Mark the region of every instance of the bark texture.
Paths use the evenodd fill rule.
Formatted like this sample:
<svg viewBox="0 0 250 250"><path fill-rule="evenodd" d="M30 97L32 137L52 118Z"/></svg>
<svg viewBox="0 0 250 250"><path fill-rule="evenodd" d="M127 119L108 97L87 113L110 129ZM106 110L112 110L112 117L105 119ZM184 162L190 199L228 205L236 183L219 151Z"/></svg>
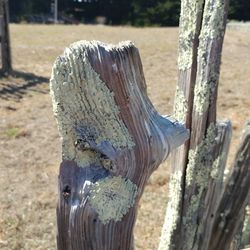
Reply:
<svg viewBox="0 0 250 250"><path fill-rule="evenodd" d="M138 203L148 179L152 173L167 157L171 151L182 144L188 137L187 130L173 119L161 116L155 110L146 93L146 86L140 58L138 51L131 42L123 42L116 46L95 42L82 41L73 44L65 50L65 54L58 58L54 65L51 80L51 94L53 102L53 107L62 139L63 155L59 176L59 201L57 210L58 230L57 249L95 249L99 250L126 249L133 249L133 228L135 221Z"/></svg>

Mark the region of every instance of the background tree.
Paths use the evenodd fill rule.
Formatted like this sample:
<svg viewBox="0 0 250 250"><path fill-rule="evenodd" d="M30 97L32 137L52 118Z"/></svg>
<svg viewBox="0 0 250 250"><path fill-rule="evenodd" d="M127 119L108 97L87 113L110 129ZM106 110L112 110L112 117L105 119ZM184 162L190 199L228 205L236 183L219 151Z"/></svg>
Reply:
<svg viewBox="0 0 250 250"><path fill-rule="evenodd" d="M147 1L139 0L134 0L131 5L132 7L131 19L131 23L134 25L143 26L155 25L160 26L174 26L178 25L179 16L180 8L180 1L172 0L160 0L156 1L152 0Z"/></svg>
<svg viewBox="0 0 250 250"><path fill-rule="evenodd" d="M229 14L228 18L230 19L244 21L250 20L250 1L248 0L231 0L230 3Z"/></svg>

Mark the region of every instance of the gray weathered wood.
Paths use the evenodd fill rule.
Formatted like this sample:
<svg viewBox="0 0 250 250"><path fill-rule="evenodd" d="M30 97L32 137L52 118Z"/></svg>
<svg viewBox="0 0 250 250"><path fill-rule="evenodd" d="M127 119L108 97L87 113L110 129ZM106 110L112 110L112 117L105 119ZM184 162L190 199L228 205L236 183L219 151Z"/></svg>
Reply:
<svg viewBox="0 0 250 250"><path fill-rule="evenodd" d="M9 15L8 4L8 0L0 0L0 30L1 52L2 70L3 74L7 75L11 73L12 69L11 62L11 52L10 45L9 26Z"/></svg>
<svg viewBox="0 0 250 250"><path fill-rule="evenodd" d="M245 247L241 246L241 242L243 230L245 214L243 213L241 216L239 225L237 231L234 236L232 241L230 245L230 250L240 250Z"/></svg>
<svg viewBox="0 0 250 250"><path fill-rule="evenodd" d="M211 0L201 1L194 1L182 0L182 6L180 24L179 57L183 55L183 60L179 60L178 65L180 69L183 69L183 61L188 63L184 63L191 72L195 72L190 84L190 75L185 74L183 79L183 72L180 70L178 84L175 105L176 118L184 122L190 130L191 134L190 142L186 142L185 147L182 147L174 152L173 167L172 175L170 178L170 189L173 190L168 205L159 249L198 249L202 239L201 231L204 231L201 223L206 215L206 211L204 206L211 177L212 167L215 166L218 156L216 150L218 147L216 140L217 133L216 122L216 106L217 92L220 68L221 53L225 30L228 4L228 0L216 1ZM191 44L194 50L190 50L189 46L183 46L182 39L183 36L192 37L190 34L196 27L198 42Z"/></svg>
<svg viewBox="0 0 250 250"><path fill-rule="evenodd" d="M215 215L215 221L213 227L209 245L209 249L214 250L220 249L225 250L229 249L234 236L240 224L242 215L243 215L247 204L250 199L250 188L249 190L250 176L250 121L246 127L243 136L241 144L237 152L235 159L232 173L227 183L217 211Z"/></svg>
<svg viewBox="0 0 250 250"><path fill-rule="evenodd" d="M221 122L217 123L217 129L216 146L214 150L214 161L210 173L210 177L206 194L203 207L200 209L203 209L203 215L200 222L199 244L198 249L209 249L208 243L212 232L212 228L214 221L215 216L222 193L223 187L223 181L226 164L228 155L232 132L232 127L230 121Z"/></svg>
<svg viewBox="0 0 250 250"><path fill-rule="evenodd" d="M241 248L245 248L250 247L250 201L249 201L244 218L242 230L241 234L240 245Z"/></svg>
<svg viewBox="0 0 250 250"><path fill-rule="evenodd" d="M193 91L196 79L198 44L198 39L201 27L202 17L202 8L204 0L200 1L195 1L183 0L181 3L180 30L179 31L179 44L178 67L179 72L174 107L174 117L185 125L187 129L191 130L193 101ZM189 140L187 140L184 145L175 150L172 154L172 164L169 190L173 190L170 193L168 207L166 212L165 223L163 227L161 240L159 249L166 249L166 246L173 244L180 241L180 231L181 211L183 200L182 191L184 188L184 177L185 167L187 163L189 144Z"/></svg>
<svg viewBox="0 0 250 250"><path fill-rule="evenodd" d="M163 117L158 114L151 103L146 93L146 86L139 54L137 50L132 43L127 42L114 46L96 42L81 41L71 45L62 56L58 58L54 65L51 79L51 93L54 111L62 139L63 159L60 167L59 182L59 199L57 211L58 233L58 249L92 249L99 250L133 249L133 229L139 200L143 192L146 183L151 174L168 155L174 149L183 143L188 137L187 130L175 121L167 117Z"/></svg>

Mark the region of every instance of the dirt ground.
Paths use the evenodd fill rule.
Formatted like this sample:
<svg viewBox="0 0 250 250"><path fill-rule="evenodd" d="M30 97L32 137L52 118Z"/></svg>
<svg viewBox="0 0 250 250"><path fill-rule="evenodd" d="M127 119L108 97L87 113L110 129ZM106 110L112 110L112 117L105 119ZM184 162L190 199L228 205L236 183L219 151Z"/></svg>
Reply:
<svg viewBox="0 0 250 250"><path fill-rule="evenodd" d="M55 211L57 196L57 174L61 156L60 147L60 140L52 110L48 84L52 65L56 57L61 54L66 46L78 40L98 40L115 43L122 40L132 40L140 50L142 60L150 98L161 114L171 114L177 78L177 68L176 63L178 30L174 28L143 28L119 27L87 26L82 25L74 26L11 25L11 35L13 62L16 77L0 78L0 185L1 189L0 196L0 249L55 249L56 224ZM229 118L233 123L233 136L229 160L231 164L237 146L241 130L247 119L250 119L250 33L241 31L229 30L226 35L222 63L222 71L219 90L218 109L218 115L219 119ZM141 201L135 232L136 249L156 249L158 244L167 200L167 187L169 163L164 163L151 177Z"/></svg>

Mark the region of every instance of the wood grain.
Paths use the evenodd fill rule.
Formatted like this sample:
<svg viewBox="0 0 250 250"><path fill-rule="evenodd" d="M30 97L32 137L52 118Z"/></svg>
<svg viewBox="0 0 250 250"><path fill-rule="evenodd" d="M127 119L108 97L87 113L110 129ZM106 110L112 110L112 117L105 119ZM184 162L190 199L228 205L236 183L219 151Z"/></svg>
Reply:
<svg viewBox="0 0 250 250"><path fill-rule="evenodd" d="M177 87L174 106L174 116L183 123L187 129L191 130L194 89L196 79L197 65L197 59L200 29L201 29L202 17L202 3L195 2L191 3L187 0L183 0L181 3L180 28L179 33L179 43L178 70L179 68ZM188 153L190 141L188 140L180 147L173 151L171 158L171 169L170 186L173 186L174 194L169 194L169 202L167 206L166 214L159 247L159 250L164 249L175 249L181 240L181 233L180 235L182 216L182 210L184 195L183 191L185 188L185 173L188 160ZM184 63L186 59L188 54L188 64Z"/></svg>
<svg viewBox="0 0 250 250"><path fill-rule="evenodd" d="M151 174L168 155L174 149L182 144L188 137L187 130L173 119L159 115L154 108L147 95L142 66L138 50L131 42L125 42L115 46L94 41L92 42L82 41L71 45L65 52L63 56L59 57L54 66L51 81L51 92L54 110L62 138L63 150L63 160L60 167L59 182L59 199L57 211L58 231L58 249L94 249L99 250L126 249L133 249L133 229L139 200L142 194L146 183Z"/></svg>
<svg viewBox="0 0 250 250"><path fill-rule="evenodd" d="M241 221L242 216L248 203L250 199L250 188L249 190L250 176L250 123L248 123L245 129L242 140L236 155L233 168L233 171L227 183L221 199L219 205L215 218L215 222L213 226L212 233L210 240L209 249L214 250L219 249L223 250L229 249L234 236L237 231Z"/></svg>
<svg viewBox="0 0 250 250"><path fill-rule="evenodd" d="M228 6L228 0L218 1L213 1L209 0L201 1L193 1L183 0L181 8L179 43L179 80L177 86L175 108L175 113L177 110L177 118L182 120L190 131L191 136L189 141L173 153L172 170L172 174L170 178L170 187L174 185L176 191L170 195L166 213L165 223L163 229L159 250L172 249L207 249L201 247L205 243L203 239L206 229L206 225L209 221L207 214L209 208L205 209L204 207L208 199L217 199L219 192L212 195L208 189L212 188L214 181L212 175L213 168L218 160L218 154L223 143L215 140L218 135L216 124L216 105L218 84L219 80L222 46L225 32ZM223 160L221 164L219 172L223 172L225 165ZM180 179L176 180L176 174L177 172Z"/></svg>
<svg viewBox="0 0 250 250"><path fill-rule="evenodd" d="M222 190L224 189L224 183L223 183L226 164L231 140L232 130L232 126L230 121L226 121L217 123L217 131L218 131L216 139L216 147L214 151L214 160L215 158L214 164L210 173L211 177L209 181L206 195L202 209L203 216L201 219L200 225L205 225L201 228L199 236L199 249L208 249L209 240L211 236L215 215L217 211L219 202L221 198L222 194Z"/></svg>

